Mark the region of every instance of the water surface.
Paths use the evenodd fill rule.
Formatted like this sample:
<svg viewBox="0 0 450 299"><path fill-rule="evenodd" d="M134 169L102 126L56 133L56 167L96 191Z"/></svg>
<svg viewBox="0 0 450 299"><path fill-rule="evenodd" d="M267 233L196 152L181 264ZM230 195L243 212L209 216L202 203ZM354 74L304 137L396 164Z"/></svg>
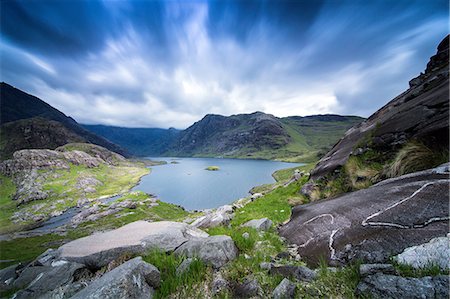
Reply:
<svg viewBox="0 0 450 299"><path fill-rule="evenodd" d="M167 161L169 164L152 167L152 172L141 179L141 182L132 190L140 190L155 195L163 201L180 205L189 210L197 209L214 208L230 203L238 199L249 195L248 191L255 186L276 182L271 175L276 170L303 165L299 163L290 163L260 160L225 159L213 158L164 158L158 157L148 159L163 161ZM221 169L217 171L208 171L204 169L209 166L217 166Z"/></svg>

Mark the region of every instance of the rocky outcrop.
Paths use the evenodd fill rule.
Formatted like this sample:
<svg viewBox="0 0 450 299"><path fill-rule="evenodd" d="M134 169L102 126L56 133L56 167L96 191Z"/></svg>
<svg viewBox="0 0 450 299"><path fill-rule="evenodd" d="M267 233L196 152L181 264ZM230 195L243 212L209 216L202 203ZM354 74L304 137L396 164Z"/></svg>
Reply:
<svg viewBox="0 0 450 299"><path fill-rule="evenodd" d="M204 262L211 265L216 269L221 267L230 261L234 260L238 254L238 250L230 236L212 236L210 237L201 239L199 238L192 239L186 242L179 247L174 251L175 254L190 257L197 257Z"/></svg>
<svg viewBox="0 0 450 299"><path fill-rule="evenodd" d="M449 270L450 266L450 239L447 235L447 237L443 237L435 238L426 243L420 245L407 248L400 254L393 258L399 263L409 265L417 269L430 267L431 266L437 266L443 270Z"/></svg>
<svg viewBox="0 0 450 299"><path fill-rule="evenodd" d="M356 291L357 295L370 298L384 298L401 299L405 298L418 299L444 299L448 298L449 294L448 288L449 284L449 276L443 275L434 277L412 278L407 278L398 276L388 275L377 273L377 274L365 277L358 285Z"/></svg>
<svg viewBox="0 0 450 299"><path fill-rule="evenodd" d="M321 257L333 263L346 263L350 261L359 259L372 263L383 263L392 255L401 253L405 248L427 242L433 238L442 236L447 234L449 221L448 188L450 182L447 167L441 167L434 169L415 173L384 181L367 189L351 193L332 199L298 206L293 209L291 220L280 228L280 234L290 242L298 245L298 252L302 258L315 265Z"/></svg>
<svg viewBox="0 0 450 299"><path fill-rule="evenodd" d="M111 231L96 234L75 240L64 245L58 249L60 257L67 260L79 262L88 265L93 268L99 268L106 265L113 260L126 253L131 254L140 254L152 248L158 248L165 251L172 251L193 238L200 239L207 238L209 234L183 223L164 221L151 223L146 221L137 221Z"/></svg>
<svg viewBox="0 0 450 299"><path fill-rule="evenodd" d="M142 298L153 298L154 289L160 286L160 273L156 267L143 261L141 257L137 257L124 263L101 277L84 289L77 293L71 298L76 299L122 298L139 299Z"/></svg>
<svg viewBox="0 0 450 299"><path fill-rule="evenodd" d="M364 148L370 140L372 148L384 153L394 152L400 146L412 138L420 138L431 144L437 144L448 149L449 137L449 120L448 116L449 106L449 76L448 63L449 59L448 36L439 44L437 54L433 56L427 66L425 73L410 81L410 88L395 98L364 121L348 130L343 137L319 162L310 175L313 180L317 179L331 173L345 164L349 157L355 151L357 146Z"/></svg>

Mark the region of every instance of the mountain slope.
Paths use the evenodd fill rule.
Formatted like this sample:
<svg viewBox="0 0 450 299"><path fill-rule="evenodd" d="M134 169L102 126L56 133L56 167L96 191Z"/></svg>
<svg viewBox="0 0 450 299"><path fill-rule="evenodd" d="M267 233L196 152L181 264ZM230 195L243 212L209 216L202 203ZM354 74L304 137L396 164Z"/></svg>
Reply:
<svg viewBox="0 0 450 299"><path fill-rule="evenodd" d="M44 127L50 128L56 124L50 123L44 125L44 119L59 122L66 130L60 129L57 134L61 134L67 130L71 132L67 139L71 141L81 141L88 142L99 145L121 154L128 155L123 149L107 140L90 132L83 128L74 120L40 99L34 96L28 94L3 82L0 85L1 100L0 105L0 117L1 131L7 131L1 134L5 136L11 136L13 131L18 132L22 129L25 123L12 123L20 120L24 120L39 117L40 119L35 125L41 129ZM31 130L29 134L28 140L37 140L41 137L48 140L52 140L58 146L65 144L55 141L64 141L62 137L53 138L52 132L48 130ZM24 144L16 143L16 148L10 147L7 151L3 150L8 155L12 154L10 150L16 150L28 148L41 148L40 144L22 143ZM45 137L37 135L46 133ZM75 134L80 138L73 138ZM31 120L28 125L33 124ZM9 123L8 127L3 125ZM34 134L38 136L31 136ZM50 148L46 146L43 148Z"/></svg>
<svg viewBox="0 0 450 299"><path fill-rule="evenodd" d="M173 128L168 129L150 128L128 128L100 125L81 125L86 129L113 142L118 145L124 148L133 155L138 156L158 156L165 152L170 144L176 139L180 131Z"/></svg>
<svg viewBox="0 0 450 299"><path fill-rule="evenodd" d="M294 117L280 118L260 112L249 114L240 114L227 117L219 115L207 115L201 120L180 133L179 138L174 142L166 153L167 155L184 156L216 156L242 158L280 159L304 161L316 159L316 155L322 150L330 148L349 127L364 120L359 117L331 115L322 115L303 117Z"/></svg>

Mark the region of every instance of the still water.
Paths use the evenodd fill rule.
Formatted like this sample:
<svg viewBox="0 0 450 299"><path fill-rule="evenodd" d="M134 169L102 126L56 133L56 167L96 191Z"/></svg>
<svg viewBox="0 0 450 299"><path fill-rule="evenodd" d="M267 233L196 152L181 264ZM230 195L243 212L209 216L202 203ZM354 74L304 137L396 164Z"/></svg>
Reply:
<svg viewBox="0 0 450 299"><path fill-rule="evenodd" d="M249 195L248 191L255 186L275 182L271 174L276 170L303 165L298 163L290 163L260 160L225 159L211 158L164 158L158 157L149 159L168 162L168 164L152 167L152 172L148 175L143 177L141 181L133 190L140 190L157 196L160 200L180 205L189 210L199 209L214 208L230 203L238 199ZM208 171L204 169L209 166L217 166L221 169L217 171Z"/></svg>

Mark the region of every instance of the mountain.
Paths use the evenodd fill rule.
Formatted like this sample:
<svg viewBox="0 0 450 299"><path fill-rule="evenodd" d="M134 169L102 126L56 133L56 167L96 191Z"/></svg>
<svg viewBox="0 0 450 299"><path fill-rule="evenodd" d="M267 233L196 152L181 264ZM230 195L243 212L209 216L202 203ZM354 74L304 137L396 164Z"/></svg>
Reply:
<svg viewBox="0 0 450 299"><path fill-rule="evenodd" d="M0 135L2 138L0 144L0 152L2 160L11 157L13 152L20 149L35 148L49 148L53 149L69 142L87 142L99 145L126 156L127 152L120 147L101 137L83 128L72 118L67 116L47 103L36 97L26 93L6 83L2 82L0 85L0 93L1 97L0 101Z"/></svg>
<svg viewBox="0 0 450 299"><path fill-rule="evenodd" d="M409 89L397 96L377 111L366 120L348 130L334 147L326 153L311 172L310 181L302 187L302 194L312 200L331 197L348 192L366 188L385 179L397 177L405 174L432 168L449 161L449 40L447 36L438 46L436 55L431 57L424 72L409 82Z"/></svg>
<svg viewBox="0 0 450 299"><path fill-rule="evenodd" d="M311 203L294 207L290 219L279 228L279 232L287 241L298 245L298 252L309 264L316 264L324 260L332 264L342 264L357 261L373 264L389 262L394 256L403 252L416 260L427 254L406 250L407 247L420 245L422 250L442 237L447 242L449 206L448 201L450 165L449 158L449 35L438 46L436 55L432 56L424 72L409 82L409 88L377 111L366 120L348 130L340 141L322 158L311 173L310 179L300 190L302 199Z"/></svg>
<svg viewBox="0 0 450 299"><path fill-rule="evenodd" d="M150 128L128 128L111 126L97 125L81 125L86 129L113 142L118 145L124 148L134 156L158 156L164 153L172 142L177 138L180 131L173 128L168 129Z"/></svg>
<svg viewBox="0 0 450 299"><path fill-rule="evenodd" d="M363 118L353 116L321 115L302 117L297 116L282 118L260 112L255 113L234 115L228 117L219 115L208 115L185 130L180 132L179 136L165 154L177 156L216 156L240 158L279 159L301 160L303 161L316 159L316 155L332 146L346 130L355 124L361 122Z"/></svg>

